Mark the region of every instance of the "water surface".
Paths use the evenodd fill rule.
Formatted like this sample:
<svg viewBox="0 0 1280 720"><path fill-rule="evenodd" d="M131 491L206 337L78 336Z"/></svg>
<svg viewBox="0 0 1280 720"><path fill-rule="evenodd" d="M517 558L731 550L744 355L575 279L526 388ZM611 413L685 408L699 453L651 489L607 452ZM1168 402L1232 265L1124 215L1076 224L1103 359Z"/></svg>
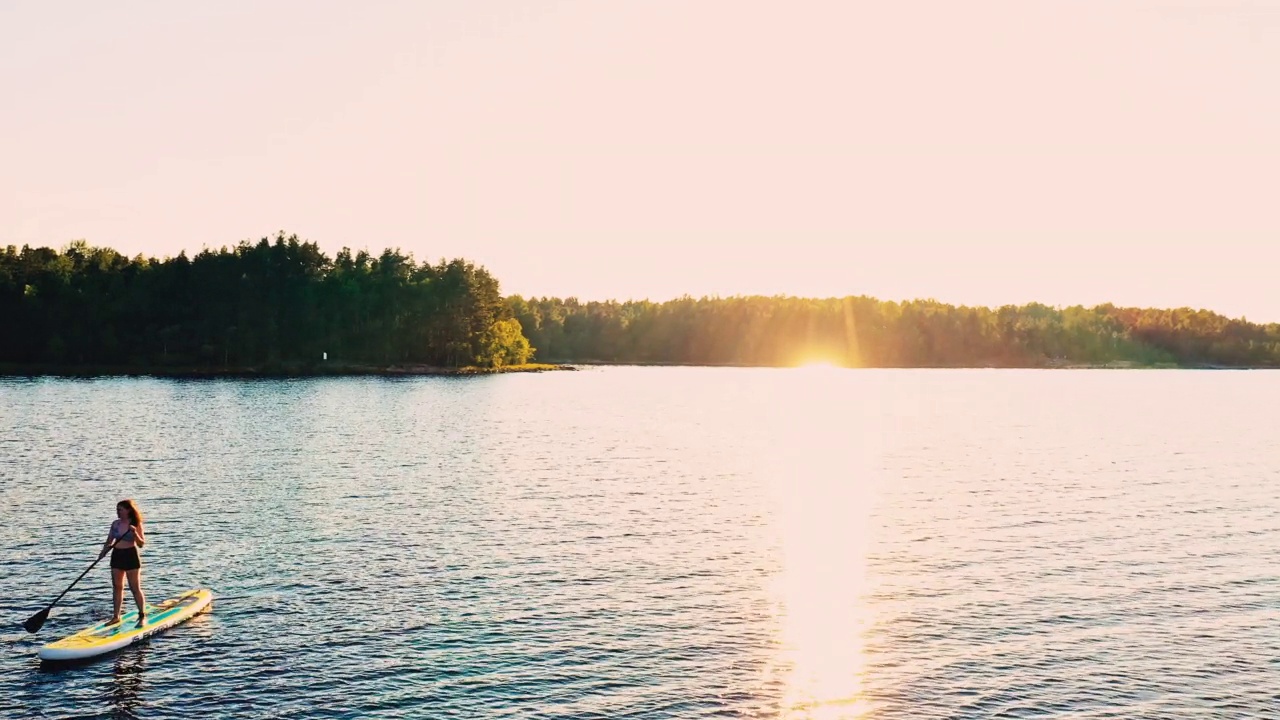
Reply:
<svg viewBox="0 0 1280 720"><path fill-rule="evenodd" d="M1272 718L1280 707L1280 491L1280 374L1261 372L1097 371L880 371L602 367L579 372L473 378L331 379L280 381L0 379L0 717L408 718L412 717L1157 718ZM68 595L38 636L18 626L92 562L120 497L136 497L150 520L144 582L153 601L202 585L216 593L215 610L142 646L75 668L41 667L36 647L110 613L108 573L101 565Z"/></svg>

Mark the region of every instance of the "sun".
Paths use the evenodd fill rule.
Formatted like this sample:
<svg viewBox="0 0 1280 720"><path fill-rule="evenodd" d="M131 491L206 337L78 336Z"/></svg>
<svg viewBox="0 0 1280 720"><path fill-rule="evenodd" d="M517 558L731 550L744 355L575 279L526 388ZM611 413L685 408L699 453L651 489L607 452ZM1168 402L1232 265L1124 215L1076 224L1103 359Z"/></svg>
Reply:
<svg viewBox="0 0 1280 720"><path fill-rule="evenodd" d="M828 359L822 358L815 358L801 362L797 367L801 369L814 370L823 370L834 369L838 367L835 363Z"/></svg>

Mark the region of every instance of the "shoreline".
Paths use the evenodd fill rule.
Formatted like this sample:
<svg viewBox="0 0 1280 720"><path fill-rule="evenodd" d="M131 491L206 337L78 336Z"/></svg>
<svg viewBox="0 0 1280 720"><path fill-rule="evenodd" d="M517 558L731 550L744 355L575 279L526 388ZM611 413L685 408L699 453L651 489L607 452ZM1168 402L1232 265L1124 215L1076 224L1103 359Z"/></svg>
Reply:
<svg viewBox="0 0 1280 720"><path fill-rule="evenodd" d="M108 377L148 377L178 379L288 379L322 377L407 377L414 376L459 377L516 373L534 373L577 370L574 366L566 364L538 363L496 367L467 366L454 368L408 363L381 365L331 363L308 365L282 363L272 366L229 367L97 365L67 365L51 366L35 364L0 364L0 377L52 377L75 378Z"/></svg>
<svg viewBox="0 0 1280 720"><path fill-rule="evenodd" d="M1230 365L1206 363L1143 363L1135 361L1113 361L1100 363L1072 362L1013 363L953 364L883 365L849 366L822 363L794 365L775 365L744 363L684 363L674 362L582 360L570 364L581 367L676 367L797 369L817 367L832 369L917 369L921 370L950 369L983 370L987 369L1074 370L1098 369L1115 370L1274 370L1280 369L1277 365Z"/></svg>
<svg viewBox="0 0 1280 720"><path fill-rule="evenodd" d="M283 363L272 365L237 367L108 365L55 365L0 363L0 377L52 377L75 378L110 377L147 377L181 379L295 379L321 377L463 377L512 373L534 373L578 370L591 367L649 367L799 369L807 367L821 367L825 369L1014 370L1277 370L1275 365L1228 365L1201 363L1142 363L1134 361L1114 361L1102 363L1071 362L954 364L848 366L825 364L812 366L739 363L699 363L585 360L572 362L561 361L496 367L447 367L410 363L387 364Z"/></svg>

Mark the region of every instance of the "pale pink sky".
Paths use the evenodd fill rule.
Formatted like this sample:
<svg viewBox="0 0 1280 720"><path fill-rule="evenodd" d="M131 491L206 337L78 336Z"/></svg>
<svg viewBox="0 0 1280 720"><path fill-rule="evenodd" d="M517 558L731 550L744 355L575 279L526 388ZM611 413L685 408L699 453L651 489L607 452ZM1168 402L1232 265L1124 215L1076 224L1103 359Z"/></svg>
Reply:
<svg viewBox="0 0 1280 720"><path fill-rule="evenodd" d="M956 303L1099 303L1205 307L1254 320L1280 320L1280 2L1233 0L712 1L423 2L9 2L0 11L0 244L62 245L72 239L160 256L261 237L282 229L335 249L397 246L421 259L462 256L489 267L507 292L592 299L714 294L874 295L886 299L929 297Z"/></svg>

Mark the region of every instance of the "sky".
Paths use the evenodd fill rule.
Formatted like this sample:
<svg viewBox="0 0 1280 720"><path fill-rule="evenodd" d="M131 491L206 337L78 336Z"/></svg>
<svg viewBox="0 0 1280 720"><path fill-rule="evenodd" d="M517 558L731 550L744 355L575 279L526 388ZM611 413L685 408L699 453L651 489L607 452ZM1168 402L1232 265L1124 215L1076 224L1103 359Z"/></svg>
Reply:
<svg viewBox="0 0 1280 720"><path fill-rule="evenodd" d="M462 257L489 268L509 294L604 299L751 294L925 298L974 305L1038 302L1204 308L1257 321L1280 321L1280 131L1280 0L936 0L858 1L647 0L490 2L272 0L205 3L5 1L0 9L0 244L61 247L73 239L158 258L290 232L326 250L399 248L421 260Z"/></svg>

